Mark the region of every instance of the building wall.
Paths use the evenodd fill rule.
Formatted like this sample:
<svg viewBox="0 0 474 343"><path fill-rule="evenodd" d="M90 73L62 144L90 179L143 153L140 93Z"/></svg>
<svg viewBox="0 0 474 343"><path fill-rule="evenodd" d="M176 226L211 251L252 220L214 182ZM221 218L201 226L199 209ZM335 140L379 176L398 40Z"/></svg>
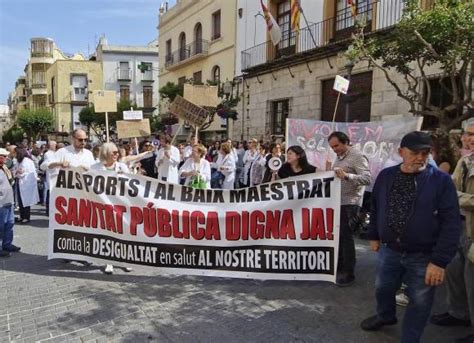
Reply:
<svg viewBox="0 0 474 343"><path fill-rule="evenodd" d="M136 103L138 107L143 107L143 86L153 86L153 105L158 109L154 111L158 113L159 92L158 94L159 85L158 66L159 68L158 53L158 48L156 48L156 54L134 53L105 51L101 52L98 56L103 66L103 73L104 89L117 91L117 99L120 99L120 85L128 85L130 90L130 101ZM142 82L143 75L138 68L138 65L143 62L152 63L154 82ZM128 62L131 73L131 81L118 81L119 62Z"/></svg>
<svg viewBox="0 0 474 343"><path fill-rule="evenodd" d="M212 71L215 66L219 66L221 82L234 80L235 72L235 52L236 26L236 8L237 0L182 0L160 17L159 34L160 83L163 87L168 81L177 84L179 77L192 78L194 73L201 71L203 84L208 80L212 80ZM208 54L204 57L172 70L166 69L166 42L168 38L172 40L171 53L179 49L179 37L182 31L186 34L186 44L195 41L194 30L197 23L202 23L202 39L209 42ZM211 37L212 31L212 14L221 9L221 37L213 41ZM218 115L207 131L222 130L220 119Z"/></svg>
<svg viewBox="0 0 474 343"><path fill-rule="evenodd" d="M54 126L56 131L69 131L73 129L72 116L72 110L71 95L72 87L71 85L72 75L79 74L87 75L87 89L89 97L93 91L102 89L103 85L102 67L101 63L97 61L79 60L58 60L47 70L47 89L50 96L54 90L54 103L49 102L48 106L52 109L55 118L55 122ZM52 90L52 78L55 77L55 86ZM76 105L86 106L86 103Z"/></svg>

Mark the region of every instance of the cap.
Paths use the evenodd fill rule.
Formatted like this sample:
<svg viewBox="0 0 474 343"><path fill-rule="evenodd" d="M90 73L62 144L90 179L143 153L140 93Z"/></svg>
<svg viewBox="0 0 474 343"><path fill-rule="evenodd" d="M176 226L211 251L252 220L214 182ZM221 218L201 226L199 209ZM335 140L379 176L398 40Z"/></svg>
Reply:
<svg viewBox="0 0 474 343"><path fill-rule="evenodd" d="M10 154L6 149L2 148L0 148L0 156L8 156Z"/></svg>
<svg viewBox="0 0 474 343"><path fill-rule="evenodd" d="M413 132L409 133L404 136L401 141L400 148L407 148L413 151L417 151L425 149L430 149L432 146L432 141L430 135L426 133L418 131Z"/></svg>

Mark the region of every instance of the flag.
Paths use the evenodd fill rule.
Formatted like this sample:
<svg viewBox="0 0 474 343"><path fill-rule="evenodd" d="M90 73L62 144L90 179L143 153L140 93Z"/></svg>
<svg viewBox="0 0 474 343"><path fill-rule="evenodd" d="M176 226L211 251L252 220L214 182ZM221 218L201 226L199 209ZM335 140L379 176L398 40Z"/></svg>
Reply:
<svg viewBox="0 0 474 343"><path fill-rule="evenodd" d="M358 0L347 0L347 4L351 7L351 10L352 16L356 16L357 14L357 6L356 1Z"/></svg>
<svg viewBox="0 0 474 343"><path fill-rule="evenodd" d="M267 7L263 4L263 0L261 0L261 4L268 31L270 33L271 39L274 45L276 45L280 42L282 35L280 27L279 27L274 18L269 11Z"/></svg>
<svg viewBox="0 0 474 343"><path fill-rule="evenodd" d="M301 9L300 0L291 0L291 27L293 31L297 31L298 33L300 30L300 15L302 11Z"/></svg>

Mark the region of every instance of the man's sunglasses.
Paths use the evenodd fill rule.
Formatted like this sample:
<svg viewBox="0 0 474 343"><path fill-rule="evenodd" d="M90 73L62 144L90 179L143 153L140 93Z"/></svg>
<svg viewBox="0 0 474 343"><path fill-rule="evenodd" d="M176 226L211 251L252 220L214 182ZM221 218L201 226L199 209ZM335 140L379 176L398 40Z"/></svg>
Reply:
<svg viewBox="0 0 474 343"><path fill-rule="evenodd" d="M73 138L80 142L87 142L87 138L79 138L75 137Z"/></svg>

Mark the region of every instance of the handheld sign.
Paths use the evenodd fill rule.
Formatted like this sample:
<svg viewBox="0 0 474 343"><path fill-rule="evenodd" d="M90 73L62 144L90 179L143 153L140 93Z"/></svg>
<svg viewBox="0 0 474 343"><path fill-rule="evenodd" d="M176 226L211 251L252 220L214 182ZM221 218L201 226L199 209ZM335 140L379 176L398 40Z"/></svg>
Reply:
<svg viewBox="0 0 474 343"><path fill-rule="evenodd" d="M127 121L125 120L116 122L118 138L123 139L123 138L146 137L150 135L151 133L149 119L142 119L144 120Z"/></svg>
<svg viewBox="0 0 474 343"><path fill-rule="evenodd" d="M93 97L94 109L96 113L117 112L117 107L116 92L114 91L95 90L93 93Z"/></svg>
<svg viewBox="0 0 474 343"><path fill-rule="evenodd" d="M347 94L347 93L349 86L349 80L344 78L344 77L337 75L334 83L333 89L340 93Z"/></svg>
<svg viewBox="0 0 474 343"><path fill-rule="evenodd" d="M135 110L132 110L128 111L123 111L123 119L126 120L142 120L143 118L143 111L139 110L133 111Z"/></svg>
<svg viewBox="0 0 474 343"><path fill-rule="evenodd" d="M172 103L171 103L169 108L170 112L177 116L181 119L185 120L197 126L202 126L205 122L209 116L209 112L205 109L185 99L178 94Z"/></svg>

